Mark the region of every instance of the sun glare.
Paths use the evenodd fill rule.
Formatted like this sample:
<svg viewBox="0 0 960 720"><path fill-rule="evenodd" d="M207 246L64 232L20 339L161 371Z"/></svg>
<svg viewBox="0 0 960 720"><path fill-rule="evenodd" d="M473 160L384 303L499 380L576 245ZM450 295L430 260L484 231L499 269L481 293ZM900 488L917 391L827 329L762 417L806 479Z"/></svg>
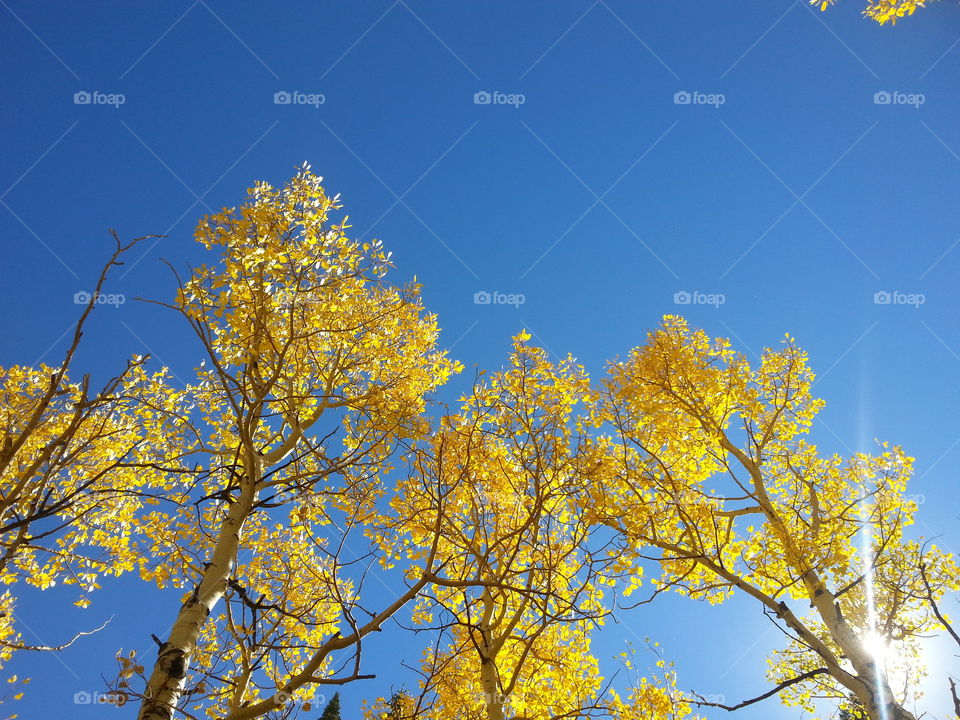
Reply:
<svg viewBox="0 0 960 720"><path fill-rule="evenodd" d="M863 646L881 667L886 666L890 653L891 648L888 639L881 634L875 631L868 631L861 640Z"/></svg>

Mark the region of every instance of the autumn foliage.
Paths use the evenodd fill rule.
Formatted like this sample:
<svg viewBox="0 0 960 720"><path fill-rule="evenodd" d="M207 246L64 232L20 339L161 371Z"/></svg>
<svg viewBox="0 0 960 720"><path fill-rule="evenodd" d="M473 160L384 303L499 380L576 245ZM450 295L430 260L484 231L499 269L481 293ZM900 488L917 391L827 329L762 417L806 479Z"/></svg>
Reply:
<svg viewBox="0 0 960 720"><path fill-rule="evenodd" d="M898 19L913 15L916 10L926 6L928 0L868 0L867 6L863 11L864 16L882 25L886 24L895 25ZM826 10L838 0L810 0L811 5L819 5L821 10Z"/></svg>
<svg viewBox="0 0 960 720"><path fill-rule="evenodd" d="M366 717L385 719L683 718L709 706L733 709L772 695L813 712L841 709L852 717L910 720L922 667L919 638L950 628L938 605L959 584L954 559L910 530L917 508L907 492L913 461L896 445L844 459L822 452L809 435L821 407L808 358L789 336L753 364L730 345L669 316L636 347L593 379L572 357L554 360L520 331L501 370L479 373L457 402L441 403L438 391L462 366L438 346L438 319L424 309L417 286L389 283L390 257L378 241L354 241L336 198L306 166L281 189L258 182L242 205L200 220L195 239L210 252L210 263L170 276L175 289L155 310L177 314L201 360L188 383L136 356L97 391L71 368L94 302L86 306L61 365L0 368L0 579L0 659L27 650L12 615L20 587L74 584L84 607L105 576L137 573L143 597L172 586L183 593L162 618L148 617L131 647L168 626L148 661L122 650L112 690L134 700L142 720L202 716L235 720L310 712L316 690L363 680L372 689ZM614 662L595 651L597 637L613 622L632 622L630 605L656 601L668 591L700 602L705 617L733 595L742 595L781 629L785 640L770 662L768 693L732 706L680 689L683 676L661 657L644 672L635 655ZM409 635L413 683L394 692L368 674L366 659L388 622ZM403 587L388 603L369 586L376 572L390 573ZM97 285L129 247L119 242Z"/></svg>

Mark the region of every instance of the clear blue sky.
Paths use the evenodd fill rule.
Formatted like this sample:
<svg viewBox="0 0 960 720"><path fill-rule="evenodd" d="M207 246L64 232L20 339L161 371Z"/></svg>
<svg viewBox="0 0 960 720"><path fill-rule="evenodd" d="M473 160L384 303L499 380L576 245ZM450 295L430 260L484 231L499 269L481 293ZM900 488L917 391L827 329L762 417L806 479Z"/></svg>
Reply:
<svg viewBox="0 0 960 720"><path fill-rule="evenodd" d="M255 179L280 184L307 160L343 198L358 235L381 237L399 264L394 278L422 280L427 307L439 314L445 343L467 366L498 367L512 335L525 326L553 353L573 353L596 375L605 361L639 343L664 313L677 313L752 354L790 332L810 353L827 406L813 432L825 449L845 453L868 448L876 437L899 443L918 459L915 492L925 495L918 530L960 551L956 506L960 447L960 205L957 200L960 172L960 9L954 0L943 0L891 29L863 20L856 0L822 14L798 0L736 2L398 2L263 4L3 2L0 14L4 143L0 171L0 301L5 309L0 364L58 361L77 309L72 295L86 288L110 245L107 227L127 238L154 232L169 235L113 277L112 292L168 299L172 288L160 257L181 265L200 258L190 236L199 215L238 202ZM114 615L111 628L59 655L19 656L10 669L35 680L18 710L22 717L95 717L99 709L73 706L73 692L100 689L99 674L113 675L116 648L150 649L149 634L166 628L141 622L157 608L172 620L177 592L147 601L132 579L110 583L88 611L62 611L69 594L28 595L19 609L28 642L52 643ZM764 691L765 653L778 639L746 600L712 610L678 599L633 613L601 643L600 654L618 652L621 638L654 635L679 667L681 686L738 699ZM132 302L99 310L80 363L98 375L119 367L126 355L148 351L183 374L199 359L191 339L172 315ZM370 666L380 679L344 689L345 717L356 717L356 703L402 683L388 659L397 653L414 660L419 647L385 649L401 638L388 634ZM474 303L475 292L523 294L522 307ZM774 702L739 713L739 718L797 717ZM494 92L523 95L523 104L475 104L475 93ZM277 92L315 94L323 104L275 104ZM722 305L674 303L686 291L694 301L722 295ZM924 304L898 304L920 294Z"/></svg>

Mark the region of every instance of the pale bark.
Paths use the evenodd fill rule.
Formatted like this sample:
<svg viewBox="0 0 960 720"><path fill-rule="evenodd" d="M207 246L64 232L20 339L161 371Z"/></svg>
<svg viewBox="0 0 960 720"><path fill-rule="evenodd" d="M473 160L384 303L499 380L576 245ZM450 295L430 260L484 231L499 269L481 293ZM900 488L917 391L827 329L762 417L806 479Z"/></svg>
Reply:
<svg viewBox="0 0 960 720"><path fill-rule="evenodd" d="M479 647L481 655L481 683L483 689L487 720L505 720L503 697L500 690L499 674L496 664L496 657L500 644L493 642L493 631L491 626L495 605L491 589L488 585L484 590L482 600L484 610L478 626L481 635L482 643Z"/></svg>
<svg viewBox="0 0 960 720"><path fill-rule="evenodd" d="M237 556L243 525L251 510L256 494L256 482L248 477L239 497L232 503L222 524L215 548L201 580L190 597L182 606L166 641L161 645L156 662L145 692L138 720L170 720L183 692L191 657L195 651L201 630L212 610L224 595Z"/></svg>
<svg viewBox="0 0 960 720"><path fill-rule="evenodd" d="M851 674L837 668L829 669L832 676L855 693L863 705L871 720L916 720L914 715L896 702L885 671L864 645L860 637L844 619L835 595L827 587L817 572L809 565L796 548L789 533L767 493L759 466L755 461L732 443L724 433L721 437L721 444L734 455L751 476L753 492L763 513L783 544L787 562L799 573L811 603L828 629L833 640L853 667L855 683L849 682Z"/></svg>
<svg viewBox="0 0 960 720"><path fill-rule="evenodd" d="M481 661L481 678L485 699L487 720L504 720L505 717L503 705L503 699L499 691L498 676L496 666L493 660L485 656Z"/></svg>
<svg viewBox="0 0 960 720"><path fill-rule="evenodd" d="M811 599L835 641L853 667L862 687L853 689L863 705L871 720L915 720L914 715L896 702L885 671L865 647L859 637L844 619L833 594L821 585Z"/></svg>

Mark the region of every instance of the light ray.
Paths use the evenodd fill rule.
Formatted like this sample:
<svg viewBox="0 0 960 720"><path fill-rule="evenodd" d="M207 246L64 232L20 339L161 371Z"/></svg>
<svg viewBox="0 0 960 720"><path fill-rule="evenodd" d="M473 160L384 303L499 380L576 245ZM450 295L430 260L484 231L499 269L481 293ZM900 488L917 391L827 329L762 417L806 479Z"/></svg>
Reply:
<svg viewBox="0 0 960 720"><path fill-rule="evenodd" d="M876 697L879 707L881 720L888 720L888 707L889 699L886 695L886 684L884 680L889 645L886 638L877 630L877 617L874 578L874 568L873 553L874 535L870 507L870 489L868 485L869 472L862 467L863 461L858 460L862 470L861 474L862 496L859 506L861 525L861 561L865 603L867 614L867 626L861 642L874 661L874 684ZM866 452L867 427L870 415L866 393L867 384L862 381L860 390L859 427L859 447L861 452Z"/></svg>

